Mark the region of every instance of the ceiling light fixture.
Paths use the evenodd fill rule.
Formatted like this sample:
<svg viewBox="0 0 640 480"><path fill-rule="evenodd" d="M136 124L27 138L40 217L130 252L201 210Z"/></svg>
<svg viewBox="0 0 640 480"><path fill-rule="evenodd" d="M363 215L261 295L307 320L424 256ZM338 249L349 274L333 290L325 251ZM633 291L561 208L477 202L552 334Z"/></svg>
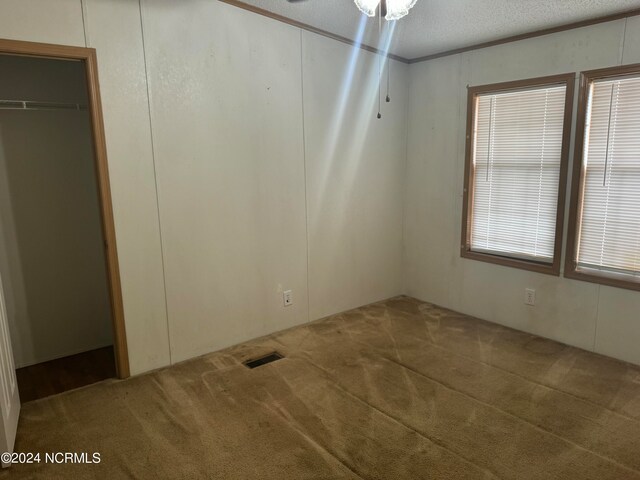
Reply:
<svg viewBox="0 0 640 480"><path fill-rule="evenodd" d="M385 17L387 21L397 20L407 15L412 7L416 4L417 0L354 0L355 4L361 12L370 17L375 16L379 6L381 17Z"/></svg>

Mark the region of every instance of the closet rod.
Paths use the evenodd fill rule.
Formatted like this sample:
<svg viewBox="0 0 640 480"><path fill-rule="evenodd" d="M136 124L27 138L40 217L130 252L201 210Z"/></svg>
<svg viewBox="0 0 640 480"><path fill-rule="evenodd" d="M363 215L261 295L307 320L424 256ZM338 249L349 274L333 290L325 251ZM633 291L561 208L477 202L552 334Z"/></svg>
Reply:
<svg viewBox="0 0 640 480"><path fill-rule="evenodd" d="M12 100L0 100L0 109L19 110L87 110L87 105L72 103L64 103L46 102L34 101Z"/></svg>

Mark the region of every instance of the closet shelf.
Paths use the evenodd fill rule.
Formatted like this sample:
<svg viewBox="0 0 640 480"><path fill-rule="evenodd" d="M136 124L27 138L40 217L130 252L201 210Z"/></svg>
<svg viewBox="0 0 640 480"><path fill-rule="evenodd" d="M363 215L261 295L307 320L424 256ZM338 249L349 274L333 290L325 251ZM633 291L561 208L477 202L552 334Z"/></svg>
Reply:
<svg viewBox="0 0 640 480"><path fill-rule="evenodd" d="M0 109L5 110L87 110L87 105L74 103L65 103L45 102L37 101L15 100L0 100Z"/></svg>

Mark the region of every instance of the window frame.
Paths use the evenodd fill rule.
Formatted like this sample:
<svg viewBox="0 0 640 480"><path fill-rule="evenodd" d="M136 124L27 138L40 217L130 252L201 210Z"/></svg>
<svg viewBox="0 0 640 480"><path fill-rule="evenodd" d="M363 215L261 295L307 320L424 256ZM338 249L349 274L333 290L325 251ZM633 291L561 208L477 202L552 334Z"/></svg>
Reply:
<svg viewBox="0 0 640 480"><path fill-rule="evenodd" d="M612 272L580 271L577 262L579 222L582 215L582 204L581 200L583 195L585 175L583 164L586 118L589 96L589 91L591 83L598 80L631 76L640 76L640 63L628 65L611 67L580 72L580 87L579 91L574 154L570 200L569 216L564 275L567 278L632 290L640 290L640 280L630 280L623 274L617 274Z"/></svg>
<svg viewBox="0 0 640 480"><path fill-rule="evenodd" d="M465 163L464 179L461 246L461 257L556 276L560 276L566 194L568 175L568 167L571 136L575 82L576 74L573 72L557 75L477 86L468 86L467 107ZM476 252L471 250L470 239L471 241L474 183L473 153L474 137L474 121L477 103L477 97L483 94L492 94L537 88L551 87L565 84L566 89L558 190L553 262L548 263L510 257L497 254Z"/></svg>

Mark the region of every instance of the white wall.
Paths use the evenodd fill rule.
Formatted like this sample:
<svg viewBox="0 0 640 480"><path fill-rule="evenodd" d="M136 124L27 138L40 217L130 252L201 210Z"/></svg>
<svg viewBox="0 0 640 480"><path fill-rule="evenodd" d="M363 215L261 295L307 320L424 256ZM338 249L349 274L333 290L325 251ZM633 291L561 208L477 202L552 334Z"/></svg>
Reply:
<svg viewBox="0 0 640 480"><path fill-rule="evenodd" d="M16 366L21 367L105 346L112 344L112 328L89 117L88 111L36 111L0 110L0 267L9 317L12 343ZM0 99L79 103L87 104L83 69L79 63L0 56Z"/></svg>
<svg viewBox="0 0 640 480"><path fill-rule="evenodd" d="M375 101L375 91L354 92L344 120L340 156L330 157L324 152L336 119L332 117L351 47L228 5L209 1L153 1L142 2L165 270L172 360L177 361L400 293L401 223L403 206L400 197L404 172L406 82L402 72L393 86L402 93L384 120L376 123L373 108L362 109L362 103ZM376 64L374 55L358 50L361 65L354 79L357 86L376 74L367 68ZM376 125L377 129L363 136L361 125L354 129L354 118L364 115L364 126ZM282 291L293 289L294 306L283 308ZM329 187L320 197L317 186L324 180Z"/></svg>
<svg viewBox="0 0 640 480"><path fill-rule="evenodd" d="M639 363L638 351L640 298L636 293L460 259L458 255L463 164L466 86L640 61L640 19L635 17L407 66L393 62L393 100L377 123L368 81L375 69L375 56L361 51L355 70L354 85L338 121L336 115L351 50L348 46L212 0L167 1L103 0L4 0L0 7L0 37L96 47L98 56L130 358L134 374L259 335L403 292L474 315ZM538 305L531 310L521 303L525 286L537 288ZM294 306L281 308L281 289L294 289ZM404 136L408 124L406 175Z"/></svg>
<svg viewBox="0 0 640 480"><path fill-rule="evenodd" d="M104 119L122 289L130 366L132 375L170 364L170 358L163 267L152 140L139 3L134 0L85 0L82 4L88 46L97 49L101 95ZM45 1L49 4L57 4L61 0ZM76 10L81 10L75 0ZM48 8L60 8L60 4Z"/></svg>
<svg viewBox="0 0 640 480"><path fill-rule="evenodd" d="M377 63L374 54L360 52L356 63L351 63L352 50L339 42L303 31L304 113L308 215L310 318L315 319L402 293L402 249L403 191L406 151L407 95L407 66L391 61L391 103L382 103L382 119L377 120Z"/></svg>
<svg viewBox="0 0 640 480"><path fill-rule="evenodd" d="M355 83L340 131L358 133L341 139L343 154L333 157L323 153L336 122L327 107L334 105L343 87L339 81L352 48L213 0L168 1L102 0L4 0L0 7L0 37L93 47L97 49L129 350L132 373L138 373L401 292L402 200L405 162L407 66L393 62L393 103L384 106L384 118L377 123L373 109L364 107L375 97L375 89L362 87L374 73L375 56L360 50ZM294 290L294 306L283 308L281 291ZM373 125L353 123L367 115Z"/></svg>
<svg viewBox="0 0 640 480"><path fill-rule="evenodd" d="M640 18L616 21L464 53L412 65L410 69L409 105L409 121L404 265L407 294L468 314L632 362L640 364L640 293L524 271L461 258L459 254L462 205L467 85L477 85L613 66L640 61ZM524 306L524 291L528 286L537 289L536 307Z"/></svg>
<svg viewBox="0 0 640 480"><path fill-rule="evenodd" d="M138 373L169 364L169 352L154 172L148 111L147 92L138 1L68 0L3 0L0 9L0 38L94 47L98 50L101 90L119 259L130 361L132 373Z"/></svg>
<svg viewBox="0 0 640 480"><path fill-rule="evenodd" d="M307 321L305 199L304 160L299 30L215 1L143 1L144 24L164 258L172 360L179 361ZM282 291L293 289L294 305L283 308Z"/></svg>

